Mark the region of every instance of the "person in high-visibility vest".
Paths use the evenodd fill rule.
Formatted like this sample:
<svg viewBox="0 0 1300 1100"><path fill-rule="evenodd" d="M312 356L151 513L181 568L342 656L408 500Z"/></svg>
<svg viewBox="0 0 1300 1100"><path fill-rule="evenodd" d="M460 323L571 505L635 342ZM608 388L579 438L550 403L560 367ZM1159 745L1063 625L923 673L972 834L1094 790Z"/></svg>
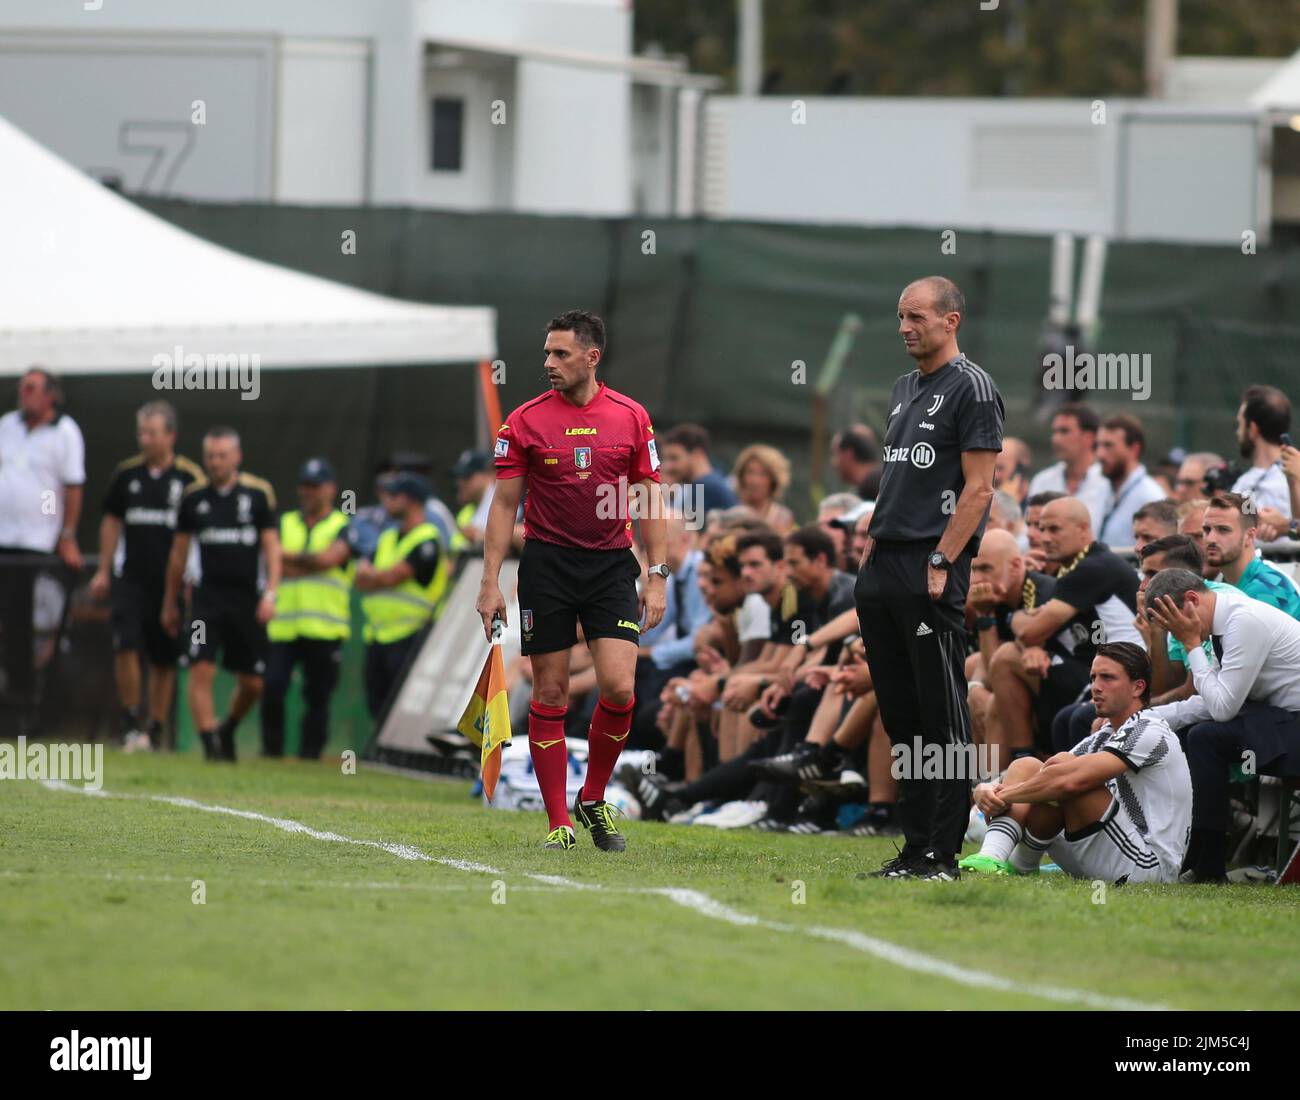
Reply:
<svg viewBox="0 0 1300 1100"><path fill-rule="evenodd" d="M295 665L302 664L305 711L302 724L299 754L303 759L318 759L328 736L330 699L338 683L342 645L351 634L350 594L353 569L345 554L336 564L337 551L326 560L322 557L338 545L345 549L349 518L335 507L338 477L327 459L315 457L302 464L298 479L299 510L287 512L280 520L283 573L276 597L275 614L267 626L270 648L261 713L262 751L266 757L281 757L284 752L285 702Z"/></svg>
<svg viewBox="0 0 1300 1100"><path fill-rule="evenodd" d="M493 454L486 450L465 450L459 457L451 472L457 486L457 501L460 506L456 514L457 534L453 542L453 549L462 550L470 547L481 548L496 479Z"/></svg>
<svg viewBox="0 0 1300 1100"><path fill-rule="evenodd" d="M362 605L366 618L366 652L365 683L368 709L376 720L380 718L411 653L434 618L448 584L449 568L437 528L426 520L424 506L431 493L428 481L417 473L399 472L379 482L381 505L396 524L383 530L371 560L358 563L355 584L363 594Z"/></svg>

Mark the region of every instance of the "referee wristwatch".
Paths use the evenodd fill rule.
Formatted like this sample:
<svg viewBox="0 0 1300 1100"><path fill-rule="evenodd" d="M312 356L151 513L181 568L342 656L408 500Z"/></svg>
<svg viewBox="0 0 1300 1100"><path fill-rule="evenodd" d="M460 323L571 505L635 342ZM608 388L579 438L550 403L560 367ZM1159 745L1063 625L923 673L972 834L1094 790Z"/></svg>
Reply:
<svg viewBox="0 0 1300 1100"><path fill-rule="evenodd" d="M666 580L671 576L671 570L667 564L659 564L650 566L647 571L647 575L656 575L660 576Z"/></svg>
<svg viewBox="0 0 1300 1100"><path fill-rule="evenodd" d="M953 563L948 560L941 551L936 550L929 555L927 562L929 567L938 570L947 571L951 569Z"/></svg>

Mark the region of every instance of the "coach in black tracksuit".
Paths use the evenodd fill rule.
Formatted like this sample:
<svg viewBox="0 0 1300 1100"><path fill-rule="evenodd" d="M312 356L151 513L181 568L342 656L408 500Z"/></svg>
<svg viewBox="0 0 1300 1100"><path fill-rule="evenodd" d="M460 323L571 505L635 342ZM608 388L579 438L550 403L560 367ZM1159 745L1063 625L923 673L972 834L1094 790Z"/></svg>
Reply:
<svg viewBox="0 0 1300 1100"><path fill-rule="evenodd" d="M964 609L972 560L982 535L991 499L994 462L1002 444L1004 405L992 378L958 351L956 333L966 309L961 291L945 277L928 277L906 287L899 303L900 332L919 369L897 379L890 396L882 479L855 593L861 629L883 723L893 743L908 749L894 764L900 778L899 822L907 842L899 855L876 873L881 876L953 879L969 813L969 777L964 772L932 778L912 751L917 737L924 744L969 743L970 724L965 675Z"/></svg>

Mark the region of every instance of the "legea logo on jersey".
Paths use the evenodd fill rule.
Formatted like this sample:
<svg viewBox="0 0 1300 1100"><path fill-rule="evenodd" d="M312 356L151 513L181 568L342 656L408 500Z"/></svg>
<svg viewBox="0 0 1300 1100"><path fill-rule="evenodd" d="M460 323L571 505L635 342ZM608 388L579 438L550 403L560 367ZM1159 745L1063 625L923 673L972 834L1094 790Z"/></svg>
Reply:
<svg viewBox="0 0 1300 1100"><path fill-rule="evenodd" d="M592 463L592 449L589 447L579 447L574 449L575 467L580 470L585 470L590 468Z"/></svg>

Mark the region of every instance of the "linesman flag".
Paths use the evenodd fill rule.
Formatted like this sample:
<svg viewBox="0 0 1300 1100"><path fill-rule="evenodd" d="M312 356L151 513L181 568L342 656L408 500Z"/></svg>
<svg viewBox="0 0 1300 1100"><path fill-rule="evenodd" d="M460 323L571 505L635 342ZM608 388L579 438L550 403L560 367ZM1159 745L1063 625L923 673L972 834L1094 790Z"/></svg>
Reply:
<svg viewBox="0 0 1300 1100"><path fill-rule="evenodd" d="M458 730L481 749L481 776L486 797L491 802L501 770L501 747L510 742L512 737L505 681L504 664L500 645L492 644L474 693L458 724Z"/></svg>

